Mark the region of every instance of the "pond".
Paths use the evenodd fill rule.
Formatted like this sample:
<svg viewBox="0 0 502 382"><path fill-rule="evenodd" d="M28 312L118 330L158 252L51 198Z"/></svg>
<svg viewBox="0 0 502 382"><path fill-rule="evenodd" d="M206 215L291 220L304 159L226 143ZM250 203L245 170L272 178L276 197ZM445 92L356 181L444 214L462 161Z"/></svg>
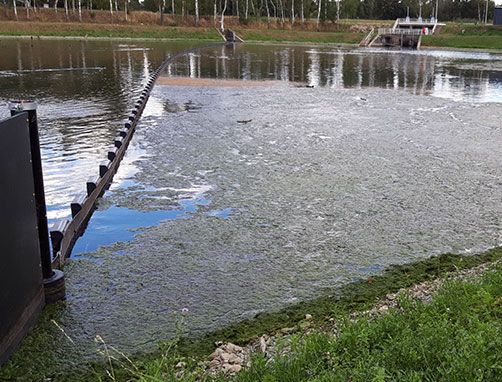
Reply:
<svg viewBox="0 0 502 382"><path fill-rule="evenodd" d="M65 359L89 359L97 354L93 340L97 334L126 353L151 349L158 340L173 338L182 319L187 333L198 334L267 311L328 293L346 282L375 273L393 263L402 263L445 252L473 253L501 244L502 155L501 150L502 55L438 51L404 52L360 49L246 44L238 46L218 46L190 52L169 66L154 88L127 153L110 190L105 195L66 267L68 299L54 317L59 326L47 330L60 341L52 353L62 365ZM42 82L47 72L25 72L15 66L15 53L10 64L2 63L0 85L8 84L4 99L30 93L40 101L40 111L47 179L53 218L66 215L66 202L74 191L82 190L89 171L94 172L118 125L131 106L147 72L159 64L167 53L187 48L190 44L134 43L135 47L92 41L71 43L70 51L86 53L86 67L104 67L99 71L60 71L59 76ZM64 89L69 75L78 76L71 91L36 91L43 84ZM93 91L80 89L87 76L96 76ZM20 45L30 53L30 42L5 41L1 44ZM54 47L68 42L36 41L42 52L44 44ZM97 120L92 117L102 103L107 107ZM56 62L48 63L32 67L56 67Z"/></svg>

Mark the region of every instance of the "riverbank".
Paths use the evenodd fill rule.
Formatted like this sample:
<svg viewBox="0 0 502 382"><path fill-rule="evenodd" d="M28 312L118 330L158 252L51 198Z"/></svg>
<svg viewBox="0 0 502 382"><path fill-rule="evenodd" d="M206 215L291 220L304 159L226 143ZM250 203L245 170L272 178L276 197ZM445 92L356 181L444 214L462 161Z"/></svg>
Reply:
<svg viewBox="0 0 502 382"><path fill-rule="evenodd" d="M481 49L485 50L502 49L502 28L490 25L470 24L464 23L449 22L437 34L428 36L423 36L422 41L422 46L447 48L466 49Z"/></svg>
<svg viewBox="0 0 502 382"><path fill-rule="evenodd" d="M31 381L49 379L53 381L76 381L109 380L112 375L114 380L155 380L161 376L168 378L177 375L182 380L193 380L194 374L208 381L207 368L211 367L207 357L222 343L232 343L245 347L258 348L262 337L270 344L270 337L275 341L284 337L302 346L297 351L284 353L276 352L282 346L274 343L274 354L280 355L276 361L265 364L264 354L256 353L250 368L238 380L260 380L261 376L287 372L287 362L298 363L299 368L290 371L299 375L301 381L308 366L299 360L303 357L318 357L318 352L313 349L310 340L324 336L327 330L333 332L335 323L340 326L336 331L343 331L345 340L352 336L356 350L368 340L365 327L380 328L392 325L396 333L403 330L410 341L415 340L414 335L406 331L421 320L413 322L412 318L416 312L428 312L429 318L422 323L421 330L424 334L437 330L436 322L442 317L436 307L431 311L410 301L405 306L410 309L404 318L399 315L399 309L393 310L389 316L375 323L368 318L376 315L371 309L377 307L377 313L394 308L387 301L406 301L394 295L403 289L415 291L417 286L436 283L440 280L481 265L499 262L502 257L502 248L495 248L481 254L467 256L448 254L433 257L413 263L390 267L379 274L349 283L329 295L313 300L302 302L278 311L259 314L254 318L237 323L197 338L183 338L183 318L180 316L180 334L175 340L161 343L157 351L126 357L117 349L112 349L98 336L96 340L101 350L102 362L69 364L64 368L57 367L55 361L39 348L53 329L61 330L57 323L58 305L53 305L46 308L39 324L14 356L0 371L0 380ZM502 270L499 264L495 277L490 276L485 284L493 293L488 297L485 287L475 290L474 296L485 296L476 306L475 316L486 317L483 308L499 309ZM446 292L448 307L460 315L451 319L461 320L473 306L464 303L464 297L457 292L469 289L461 284ZM402 362L417 362L416 367L423 367L418 353L413 360L411 353L399 356ZM483 322L469 334L473 337L480 336L484 338L491 332L482 332ZM444 339L433 336L420 340L425 345L432 341ZM355 358L367 362L372 361L367 352ZM38 349L39 356L36 360L28 359L33 349ZM392 359L396 350L384 348L385 354ZM354 322L346 319L361 316L361 320ZM54 347L59 345L55 338L49 341ZM403 344L411 352L412 346L404 340ZM445 297L441 297L440 304L444 309ZM381 371L368 369L372 373Z"/></svg>
<svg viewBox="0 0 502 382"><path fill-rule="evenodd" d="M134 25L112 24L74 23L24 22L5 21L0 24L0 36L64 37L78 38L149 39L219 41L223 41L215 28L175 27L163 27L156 25ZM287 42L336 44L340 43L347 44L357 44L364 37L364 33L352 32L319 32L295 30L282 30L278 29L260 30L236 28L236 33L246 41L273 42Z"/></svg>
<svg viewBox="0 0 502 382"><path fill-rule="evenodd" d="M126 24L67 23L61 22L26 22L4 21L0 24L0 36L12 36L78 38L139 39L221 41L221 37L213 27L164 26L156 25ZM289 43L301 43L343 45L357 45L365 37L369 23L365 20L359 28L350 28L346 25L338 31L326 32L318 32L310 30L251 28L240 26L232 26L238 35L248 42ZM435 48L502 50L502 29L490 26L477 26L473 24L450 23L437 35L423 37L422 47Z"/></svg>

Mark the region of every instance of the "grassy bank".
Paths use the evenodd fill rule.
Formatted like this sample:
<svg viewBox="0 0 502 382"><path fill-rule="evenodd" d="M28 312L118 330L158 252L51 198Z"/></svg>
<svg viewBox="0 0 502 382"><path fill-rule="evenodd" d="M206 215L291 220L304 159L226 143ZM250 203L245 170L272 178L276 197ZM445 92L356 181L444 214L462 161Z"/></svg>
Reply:
<svg viewBox="0 0 502 382"><path fill-rule="evenodd" d="M76 23L24 22L4 21L0 23L0 36L38 36L61 37L85 37L118 38L159 39L181 39L196 40L221 41L221 38L214 28L176 27L163 27L156 25L133 25L111 24Z"/></svg>
<svg viewBox="0 0 502 382"><path fill-rule="evenodd" d="M195 40L212 41L221 41L221 37L214 28L176 27L162 27L158 25L135 25L113 24L74 23L28 22L19 22L8 21L0 23L0 36L34 36L67 37L119 38ZM269 29L254 29L236 28L236 32L246 41L269 42L301 42L335 44L356 44L363 38L364 33L352 32L322 32L295 30Z"/></svg>
<svg viewBox="0 0 502 382"><path fill-rule="evenodd" d="M479 283L453 282L447 285L438 293L429 305L409 300L402 300L400 309L395 309L375 319L364 317L352 321L343 316L339 316L338 335L318 331L305 335L298 335L289 340L290 350L283 355L277 356L267 363L262 354L256 356L250 368L237 376L235 381L354 381L498 381L502 379L502 276L502 266L486 274Z"/></svg>
<svg viewBox="0 0 502 382"><path fill-rule="evenodd" d="M331 295L293 305L280 311L260 314L253 318L230 326L198 338L182 338L178 341L175 352L171 349L167 351L169 362L182 359L197 360L210 354L214 349L216 341L232 342L238 344L245 344L265 333L272 334L286 327L300 327L307 312L314 317L309 323L314 327L320 328L330 323L333 317L347 316L350 312L366 310L385 295L424 281L433 279L446 273L459 269L471 268L477 265L502 258L502 249L498 248L476 256L463 256L447 254L427 259L416 263L391 267L381 274L353 282L333 291ZM49 378L53 381L91 381L100 378L106 379L106 371L111 366L101 363L88 365L76 364L68 365L68 369L61 369L55 360L39 350L51 346L57 346L58 339L50 336L50 329L54 326L51 320L58 318L52 306L43 316L39 325L19 350L0 372L0 380L34 381ZM160 364L165 365L166 359L165 343L158 350L148 354L141 354L133 357L134 368L114 366L115 379L121 381L137 378L138 373L153 371ZM170 372L175 369L163 368L162 373ZM197 362L193 360L194 370L198 370L196 366Z"/></svg>
<svg viewBox="0 0 502 382"><path fill-rule="evenodd" d="M335 310L336 325L334 330L314 330L284 337L278 343L276 353L271 357L256 350L251 359L251 366L235 376L203 374L201 366L192 360L182 357L174 347L167 350L163 357L148 363L141 370L133 363L124 363L124 368L128 368L133 378L146 381L176 380L185 381L220 381L229 380L245 382L266 381L312 382L331 381L410 381L502 381L502 269L500 264L477 281L450 281L437 293L429 304L403 297L396 308L376 317L362 316L351 320L345 314Z"/></svg>
<svg viewBox="0 0 502 382"><path fill-rule="evenodd" d="M430 36L424 36L422 40L422 45L430 47L443 47L463 49L463 48L474 49L502 49L502 27L488 26L471 24L453 23L448 23L438 34Z"/></svg>
<svg viewBox="0 0 502 382"><path fill-rule="evenodd" d="M221 41L221 38L213 27L165 26L156 25L128 24L85 23L57 22L29 22L1 21L0 26L0 36L33 36L66 37L117 38L162 39L214 41ZM344 20L336 31L323 31L292 29L267 29L265 25L258 24L254 26L231 26L245 41L254 42L337 44L358 44L366 34L371 22L367 20ZM433 36L423 36L422 45L426 47L440 47L460 49L502 49L502 28L490 26L481 26L472 24L448 23L446 27L439 33ZM372 23L377 25L378 21Z"/></svg>

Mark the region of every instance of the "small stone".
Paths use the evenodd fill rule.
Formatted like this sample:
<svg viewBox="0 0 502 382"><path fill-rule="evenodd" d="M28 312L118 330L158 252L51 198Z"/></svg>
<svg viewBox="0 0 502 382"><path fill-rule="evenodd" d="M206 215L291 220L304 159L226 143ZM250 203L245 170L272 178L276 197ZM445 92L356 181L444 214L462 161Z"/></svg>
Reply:
<svg viewBox="0 0 502 382"><path fill-rule="evenodd" d="M224 369L228 372L232 374L234 374L240 372L242 370L242 366L237 364L235 365L224 365Z"/></svg>
<svg viewBox="0 0 502 382"><path fill-rule="evenodd" d="M220 357L220 356L222 352L223 351L219 348L217 348L209 357L210 360L216 359L216 358Z"/></svg>
<svg viewBox="0 0 502 382"><path fill-rule="evenodd" d="M184 368L186 367L186 363L182 361L181 361L177 363L175 367L178 368Z"/></svg>
<svg viewBox="0 0 502 382"><path fill-rule="evenodd" d="M216 358L211 361L210 360L209 367L209 368L213 369L219 367L221 363L219 359Z"/></svg>
<svg viewBox="0 0 502 382"><path fill-rule="evenodd" d="M264 353L266 352L267 344L264 336L260 337L260 350L263 354Z"/></svg>
<svg viewBox="0 0 502 382"><path fill-rule="evenodd" d="M243 348L237 345L230 343L229 342L226 346L227 351L230 352L235 353L244 351L243 350Z"/></svg>
<svg viewBox="0 0 502 382"><path fill-rule="evenodd" d="M228 360L228 363L233 364L240 364L242 363L242 359L238 356L234 354L231 354Z"/></svg>
<svg viewBox="0 0 502 382"><path fill-rule="evenodd" d="M228 353L222 352L220 356L220 359L225 363L229 363L229 361L232 355Z"/></svg>
<svg viewBox="0 0 502 382"><path fill-rule="evenodd" d="M312 315L310 314L306 314L305 317L306 320L311 320L312 319Z"/></svg>

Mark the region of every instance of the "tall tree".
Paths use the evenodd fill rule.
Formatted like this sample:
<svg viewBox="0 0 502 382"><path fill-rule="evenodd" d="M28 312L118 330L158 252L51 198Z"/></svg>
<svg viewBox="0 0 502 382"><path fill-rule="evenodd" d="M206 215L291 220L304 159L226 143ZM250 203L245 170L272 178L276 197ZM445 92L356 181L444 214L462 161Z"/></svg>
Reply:
<svg viewBox="0 0 502 382"><path fill-rule="evenodd" d="M321 9L322 0L317 0L318 2L317 20L316 23L317 27L317 31L319 31L319 25L320 21Z"/></svg>
<svg viewBox="0 0 502 382"><path fill-rule="evenodd" d="M15 17L16 20L18 20L18 16L17 9L16 0L13 0L13 5Z"/></svg>
<svg viewBox="0 0 502 382"><path fill-rule="evenodd" d="M267 15L267 25L269 29L270 27L270 22L271 24L270 17L270 12L268 4L268 0L265 0L266 9Z"/></svg>
<svg viewBox="0 0 502 382"><path fill-rule="evenodd" d="M301 0L301 25L303 30L304 26L304 20L305 22L304 13L304 0Z"/></svg>
<svg viewBox="0 0 502 382"><path fill-rule="evenodd" d="M113 23L113 5L112 0L109 0L109 6L110 10L111 20Z"/></svg>
<svg viewBox="0 0 502 382"><path fill-rule="evenodd" d="M159 3L160 22L160 25L163 25L164 19L164 0L160 0Z"/></svg>
<svg viewBox="0 0 502 382"><path fill-rule="evenodd" d="M224 16L226 11L227 5L227 0L224 0L224 5L223 9L221 13L220 28L223 33L224 29Z"/></svg>
<svg viewBox="0 0 502 382"><path fill-rule="evenodd" d="M292 26L294 25L295 21L295 17L294 0L291 0L291 22Z"/></svg>
<svg viewBox="0 0 502 382"><path fill-rule="evenodd" d="M195 24L197 28L199 25L199 1L197 0L195 0Z"/></svg>

